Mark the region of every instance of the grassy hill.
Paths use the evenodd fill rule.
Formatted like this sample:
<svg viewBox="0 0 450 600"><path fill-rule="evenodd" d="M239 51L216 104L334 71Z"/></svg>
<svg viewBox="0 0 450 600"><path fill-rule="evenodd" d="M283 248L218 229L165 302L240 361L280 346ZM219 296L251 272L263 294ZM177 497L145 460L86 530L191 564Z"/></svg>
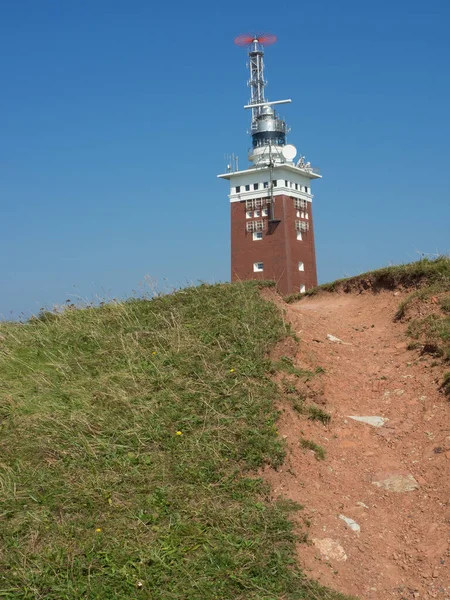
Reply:
<svg viewBox="0 0 450 600"><path fill-rule="evenodd" d="M242 284L202 286L151 300L134 300L81 309L70 307L61 314L44 313L24 324L8 323L0 324L0 597L23 599L121 599L142 598L156 600L258 599L262 600L335 599L343 597L306 580L295 562L295 542L291 513L299 508L283 501L273 501L265 484L254 473L262 464L281 465L284 455L283 441L277 434L275 402L280 392L267 373L273 368L266 356L277 341L290 334L276 306L263 300L255 283Z"/></svg>

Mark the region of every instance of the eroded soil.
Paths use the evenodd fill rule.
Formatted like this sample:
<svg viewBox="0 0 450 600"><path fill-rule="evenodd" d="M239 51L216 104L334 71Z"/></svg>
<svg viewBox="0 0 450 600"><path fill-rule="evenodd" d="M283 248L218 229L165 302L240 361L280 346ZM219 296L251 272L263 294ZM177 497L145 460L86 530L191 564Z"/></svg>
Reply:
<svg viewBox="0 0 450 600"><path fill-rule="evenodd" d="M287 394L278 430L286 439L289 448L286 462L278 472L267 468L263 474L271 484L275 495L294 500L304 506L300 519L308 532L309 543L298 545L299 562L308 575L337 590L366 599L440 598L450 600L450 558L449 545L450 497L450 402L439 392L437 380L442 374L442 369L433 366L432 360L407 349L406 324L394 321L394 314L403 295L399 292L364 293L360 294L325 294L305 299L293 305L282 305L300 341L293 351L295 365L301 368L322 367L325 371L311 387L310 396L333 417L328 425L309 420L294 410ZM416 490L402 492L389 491L373 484L394 475L412 476L417 483ZM326 450L326 460L317 460L315 452L300 447L299 438L311 439ZM379 416L389 420L379 428L350 419L350 415L363 416ZM360 532L354 531L339 516L352 519L360 526ZM330 541L341 551L326 553L323 549ZM328 341L328 333L341 339L343 343Z"/></svg>

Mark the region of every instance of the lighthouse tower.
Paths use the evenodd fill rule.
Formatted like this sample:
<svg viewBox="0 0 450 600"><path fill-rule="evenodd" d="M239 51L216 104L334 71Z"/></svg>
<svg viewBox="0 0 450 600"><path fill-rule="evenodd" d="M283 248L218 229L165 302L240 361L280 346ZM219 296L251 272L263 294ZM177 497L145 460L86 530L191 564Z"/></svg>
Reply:
<svg viewBox="0 0 450 600"><path fill-rule="evenodd" d="M248 47L250 77L249 81L250 101L244 108L251 110L251 129L252 145L248 157L251 165L245 170L237 170L237 160L233 158L226 173L217 176L230 181L231 229L231 281L254 279L275 280L282 294L302 292L317 285L317 278L312 207L311 181L322 177L303 156L296 159L297 151L293 145L285 143L288 128L284 120L276 113L275 106L291 102L291 100L269 101L265 98L264 47L276 41L275 35L260 35L241 35L234 40L237 45Z"/></svg>

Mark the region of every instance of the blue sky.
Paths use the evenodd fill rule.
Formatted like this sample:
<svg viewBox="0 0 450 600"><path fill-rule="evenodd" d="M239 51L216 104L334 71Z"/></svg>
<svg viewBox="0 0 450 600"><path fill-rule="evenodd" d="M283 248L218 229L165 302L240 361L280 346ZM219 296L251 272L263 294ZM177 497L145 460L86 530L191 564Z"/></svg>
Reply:
<svg viewBox="0 0 450 600"><path fill-rule="evenodd" d="M13 319L73 298L122 297L138 292L146 274L162 288L229 279L229 211L227 183L215 177L225 169L225 153L237 152L242 168L250 141L248 135L246 51L233 45L233 37L247 31L270 31L278 36L277 44L266 49L267 96L271 99L290 97L294 102L281 110L292 130L289 139L312 163L322 168L323 180L316 183L314 207L319 278L322 282L389 264L414 260L422 253L450 252L450 81L449 0L381 0L369 3L354 0L302 2L174 2L157 4L141 0L92 0L88 2L36 0L3 0L0 9L0 50L2 58L2 93L0 97L0 277L0 315Z"/></svg>

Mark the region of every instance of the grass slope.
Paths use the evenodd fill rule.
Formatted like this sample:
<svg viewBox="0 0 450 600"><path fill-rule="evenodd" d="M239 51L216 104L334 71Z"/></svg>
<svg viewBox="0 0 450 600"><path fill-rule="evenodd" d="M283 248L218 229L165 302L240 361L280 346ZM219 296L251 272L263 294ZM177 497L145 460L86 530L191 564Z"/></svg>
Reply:
<svg viewBox="0 0 450 600"><path fill-rule="evenodd" d="M250 472L264 464L280 465L285 453L276 429L276 386L268 376L267 352L288 333L275 306L262 300L255 284L248 283L190 288L169 296L66 311L58 315L47 313L25 324L7 323L0 325L0 597L23 599L133 599L171 600L344 598L306 580L295 563L295 538L289 517L295 506L270 499L268 487Z"/></svg>

